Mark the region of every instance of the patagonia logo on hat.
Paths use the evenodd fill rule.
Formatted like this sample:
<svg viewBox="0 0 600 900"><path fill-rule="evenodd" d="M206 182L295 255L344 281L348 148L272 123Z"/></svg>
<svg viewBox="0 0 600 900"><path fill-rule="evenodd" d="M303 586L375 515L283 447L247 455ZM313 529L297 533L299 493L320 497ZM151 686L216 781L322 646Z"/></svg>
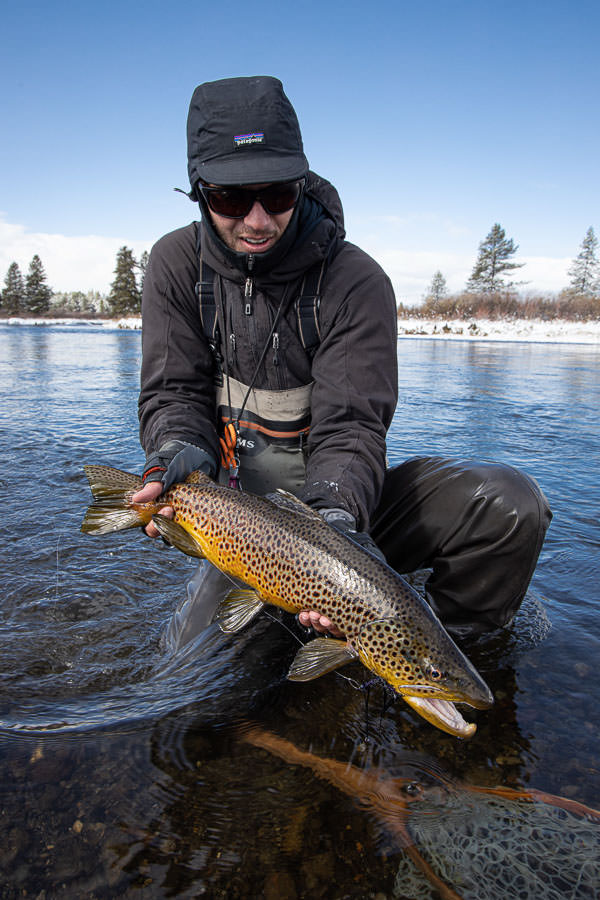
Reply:
<svg viewBox="0 0 600 900"><path fill-rule="evenodd" d="M265 144L265 137L264 133L257 132L247 133L248 134L235 135L233 139L236 147L237 148L250 145L259 144Z"/></svg>

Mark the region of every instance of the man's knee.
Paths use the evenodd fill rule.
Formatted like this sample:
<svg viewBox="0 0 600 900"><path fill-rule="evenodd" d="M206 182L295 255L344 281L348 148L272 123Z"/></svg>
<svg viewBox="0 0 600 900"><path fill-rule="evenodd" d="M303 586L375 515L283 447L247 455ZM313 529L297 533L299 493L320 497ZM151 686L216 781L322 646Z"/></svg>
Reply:
<svg viewBox="0 0 600 900"><path fill-rule="evenodd" d="M487 509L487 527L493 529L498 528L497 539L513 536L532 545L538 552L552 516L547 500L536 481L531 477L513 466L493 463L483 464L476 463L463 471L471 483L468 493L476 504L481 501Z"/></svg>

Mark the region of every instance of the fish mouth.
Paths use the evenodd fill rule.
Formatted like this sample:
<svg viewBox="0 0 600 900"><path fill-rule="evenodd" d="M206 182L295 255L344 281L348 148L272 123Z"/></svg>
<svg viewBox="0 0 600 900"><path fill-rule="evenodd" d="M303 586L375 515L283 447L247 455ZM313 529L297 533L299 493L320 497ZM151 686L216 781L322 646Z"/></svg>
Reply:
<svg viewBox="0 0 600 900"><path fill-rule="evenodd" d="M403 699L421 716L439 729L459 738L468 739L474 735L477 727L474 723L467 722L460 713L453 702L436 698L415 696L402 694Z"/></svg>

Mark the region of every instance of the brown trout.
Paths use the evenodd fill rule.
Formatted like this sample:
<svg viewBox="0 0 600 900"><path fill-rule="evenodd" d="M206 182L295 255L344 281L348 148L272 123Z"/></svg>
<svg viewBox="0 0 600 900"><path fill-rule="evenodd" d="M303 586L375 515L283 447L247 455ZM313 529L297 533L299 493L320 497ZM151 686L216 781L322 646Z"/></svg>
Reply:
<svg viewBox="0 0 600 900"><path fill-rule="evenodd" d="M292 613L310 609L328 617L345 636L345 640L319 636L301 647L287 674L292 681L310 681L356 658L388 683L418 714L439 728L462 739L473 736L477 725L466 722L453 703L460 702L484 710L494 703L491 691L465 655L461 652L424 599L388 565L327 524L318 513L291 494L281 491L263 497L224 487L198 471L172 487L153 503L135 504L130 497L143 486L140 477L105 466L84 467L95 501L86 512L81 528L84 533L103 534L153 522L164 538L186 554L206 559L224 573L248 587L232 589L219 608L216 619L224 632L237 632L269 603ZM157 514L164 505L174 509L174 520Z"/></svg>

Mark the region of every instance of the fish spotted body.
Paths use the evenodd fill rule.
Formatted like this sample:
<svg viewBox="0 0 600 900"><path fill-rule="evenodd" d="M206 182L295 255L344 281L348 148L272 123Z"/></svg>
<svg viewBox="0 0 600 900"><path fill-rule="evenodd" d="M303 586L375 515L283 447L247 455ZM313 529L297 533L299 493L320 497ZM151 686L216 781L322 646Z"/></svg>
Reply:
<svg viewBox="0 0 600 900"><path fill-rule="evenodd" d="M294 680L311 680L357 657L373 672L381 677L422 716L441 729L460 737L471 737L477 726L466 722L453 705L461 701L481 710L493 704L492 694L473 666L451 639L425 600L393 569L329 525L320 515L292 495L280 491L265 497L237 491L216 483L201 473L195 473L184 483L176 484L153 503L134 504L130 497L142 486L139 477L102 466L85 467L95 501L89 508L81 529L88 533L106 533L154 521L162 535L185 553L205 558L220 570L248 587L232 590L222 605L217 620L225 631L238 631L269 603L292 613L310 609L328 617L347 639L315 638L301 648L287 676ZM156 514L164 505L174 508L173 521Z"/></svg>

